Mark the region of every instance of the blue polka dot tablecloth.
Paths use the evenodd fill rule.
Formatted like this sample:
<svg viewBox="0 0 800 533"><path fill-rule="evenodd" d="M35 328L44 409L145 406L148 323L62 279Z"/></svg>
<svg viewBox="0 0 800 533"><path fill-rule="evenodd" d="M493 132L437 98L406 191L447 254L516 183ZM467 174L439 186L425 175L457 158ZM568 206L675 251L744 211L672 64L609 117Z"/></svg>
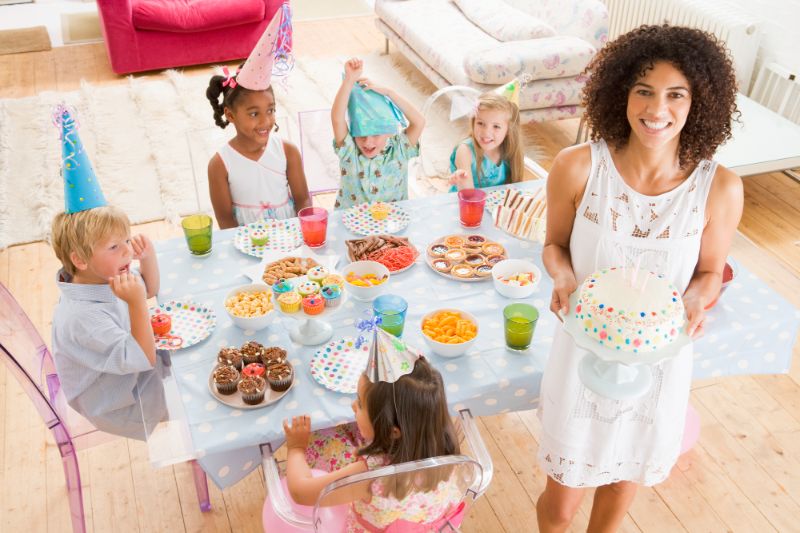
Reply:
<svg viewBox="0 0 800 533"><path fill-rule="evenodd" d="M351 403L355 395L334 392L320 385L311 375L311 361L320 346L302 346L291 341L286 328L294 318L280 317L266 329L256 332L242 330L232 324L222 302L230 289L249 281L241 272L259 261L241 253L232 246L235 229L214 232L212 253L206 258L194 258L189 254L183 237L156 243L161 273L160 300L183 299L215 308L218 325L207 339L193 346L172 353L172 371L178 385L183 406L169 406L170 413L184 411L196 457L211 478L222 488L233 485L260 464L259 443L270 442L277 445L283 442L282 419L310 412L315 430L352 419ZM556 327L561 325L547 309L552 286L546 275L532 297L526 300L541 311L531 348L525 353L509 352L504 345L502 307L512 302L495 292L492 282L462 283L445 278L432 271L420 257L411 269L391 277L386 292L401 295L409 304L403 339L424 352L443 376L452 410L468 408L477 416L536 408L541 378ZM800 312L750 272L740 267L738 276L709 314L705 336L695 343L694 377L703 378L727 375L788 372L800 317ZM215 400L208 388L208 378L220 346L240 345L249 340L286 349L296 370L296 383L283 399L263 409L237 410ZM435 308L456 307L470 312L478 318L480 333L467 355L450 359L431 354L419 331L422 316ZM452 193L402 202L412 221L402 234L422 251L434 240L447 234L467 232L459 225L457 199ZM470 231L480 233L504 245L511 257L533 260L544 273L540 244L517 240L496 229L486 214L480 227ZM331 341L358 335L354 324L371 305L349 298L330 319L335 333ZM330 214L327 243L318 253L345 255L344 240L355 238L342 224L341 210ZM543 183L525 182L518 187L533 190Z"/></svg>

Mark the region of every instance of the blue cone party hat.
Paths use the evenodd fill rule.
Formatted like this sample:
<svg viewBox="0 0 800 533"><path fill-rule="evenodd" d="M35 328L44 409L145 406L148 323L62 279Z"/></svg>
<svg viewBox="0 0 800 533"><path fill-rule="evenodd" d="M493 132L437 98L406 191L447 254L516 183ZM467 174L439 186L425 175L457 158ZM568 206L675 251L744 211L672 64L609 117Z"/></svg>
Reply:
<svg viewBox="0 0 800 533"><path fill-rule="evenodd" d="M390 98L371 90L362 88L357 82L351 92L348 103L348 113L350 134L355 137L388 134L395 134L399 132L400 127L404 127L408 124L402 112Z"/></svg>
<svg viewBox="0 0 800 533"><path fill-rule="evenodd" d="M70 214L102 206L108 205L77 131L77 124L71 112L63 103L56 107L53 117L54 121L60 132L62 147L62 176L64 180L65 213Z"/></svg>

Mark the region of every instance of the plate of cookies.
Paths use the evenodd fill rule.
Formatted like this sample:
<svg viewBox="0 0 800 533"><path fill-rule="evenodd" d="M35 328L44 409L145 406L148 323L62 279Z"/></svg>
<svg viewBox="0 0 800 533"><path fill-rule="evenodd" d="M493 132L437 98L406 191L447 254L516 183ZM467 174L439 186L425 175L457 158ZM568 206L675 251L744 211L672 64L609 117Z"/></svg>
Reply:
<svg viewBox="0 0 800 533"><path fill-rule="evenodd" d="M351 232L358 235L376 235L399 232L405 229L410 222L410 214L404 209L395 203L374 202L376 203L363 203L345 210L342 216L342 223Z"/></svg>
<svg viewBox="0 0 800 533"><path fill-rule="evenodd" d="M284 252L292 251L302 245L302 235L297 219L277 220L269 220L260 220L256 222L238 227L233 239L233 244L236 249L250 256L262 258L269 249Z"/></svg>
<svg viewBox="0 0 800 533"><path fill-rule="evenodd" d="M491 279L491 273L493 265L507 258L507 253L502 245L479 234L454 234L437 239L428 246L426 256L426 262L430 268L441 275L453 280L469 282L486 280Z"/></svg>
<svg viewBox="0 0 800 533"><path fill-rule="evenodd" d="M398 237L386 234L381 234L345 241L348 257L352 262L368 260L378 262L387 267L392 274L400 273L412 267L419 254L418 250L412 245L407 237Z"/></svg>
<svg viewBox="0 0 800 533"><path fill-rule="evenodd" d="M269 405L279 400L290 390L294 383L294 368L288 360L286 351L279 347L266 347L255 341L250 341L240 348L232 347L222 348L219 353L216 364L209 376L208 385L212 396L223 404L240 409L255 409Z"/></svg>

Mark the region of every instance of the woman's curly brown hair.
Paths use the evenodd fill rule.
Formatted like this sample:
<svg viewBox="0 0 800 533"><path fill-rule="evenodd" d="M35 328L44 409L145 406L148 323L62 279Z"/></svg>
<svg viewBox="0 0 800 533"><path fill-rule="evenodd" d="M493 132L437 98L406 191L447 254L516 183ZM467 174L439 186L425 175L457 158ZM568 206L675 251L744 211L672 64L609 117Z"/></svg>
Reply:
<svg viewBox="0 0 800 533"><path fill-rule="evenodd" d="M658 62L668 62L679 70L689 81L692 101L689 114L680 135L678 154L680 166L684 167L712 157L718 146L731 137L731 123L734 113L738 113L736 102L737 85L733 65L725 49L715 36L700 30L670 25L644 25L610 42L597 53L586 69L589 79L583 90L583 104L586 108L586 119L594 141L601 138L618 150L627 144L631 131L626 113L629 93L635 82Z"/></svg>

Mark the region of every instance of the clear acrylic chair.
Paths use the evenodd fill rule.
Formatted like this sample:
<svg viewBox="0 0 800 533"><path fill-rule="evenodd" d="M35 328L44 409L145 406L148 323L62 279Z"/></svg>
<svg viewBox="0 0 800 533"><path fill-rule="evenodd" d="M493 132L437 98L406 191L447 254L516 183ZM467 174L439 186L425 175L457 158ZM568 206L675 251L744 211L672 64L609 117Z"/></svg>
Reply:
<svg viewBox="0 0 800 533"><path fill-rule="evenodd" d="M345 477L329 484L322 492L313 508L295 505L286 489L285 480L281 480L279 466L273 455L270 444L261 445L262 461L267 489L263 515L265 532L278 533L312 530L316 532L337 533L344 531L343 527L350 507L353 495L368 492L376 481L385 488L398 486L411 487L399 505L417 492L425 492L431 480L447 480L448 492L453 496L445 501L441 515L432 521L425 523L415 523L399 520L380 529L388 533L418 533L430 531L458 531L465 514L466 504L477 499L486 490L493 476L493 467L491 459L469 410L464 410L459 413L460 426L474 459L464 455L443 456L382 467L369 471ZM362 524L367 530L378 529L368 524Z"/></svg>
<svg viewBox="0 0 800 533"><path fill-rule="evenodd" d="M100 431L79 414L69 407L64 396L51 354L32 322L5 286L0 283L0 358L30 398L45 424L51 431L62 458L69 501L73 531L82 533L86 531L84 516L83 501L77 451L108 441L116 437ZM210 510L206 475L196 462L192 460L193 472L200 506L203 511Z"/></svg>

